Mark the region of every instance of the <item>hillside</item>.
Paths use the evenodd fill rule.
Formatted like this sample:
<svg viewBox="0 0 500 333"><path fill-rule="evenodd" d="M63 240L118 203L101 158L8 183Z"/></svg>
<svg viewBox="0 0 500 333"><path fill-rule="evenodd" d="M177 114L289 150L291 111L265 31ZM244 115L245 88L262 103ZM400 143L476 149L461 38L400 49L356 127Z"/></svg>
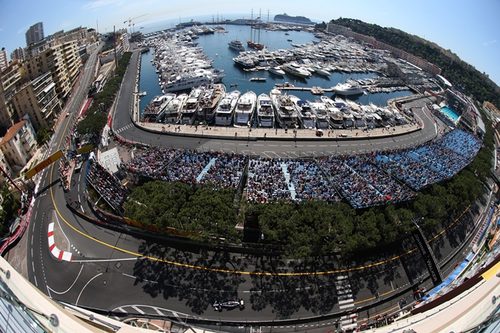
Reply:
<svg viewBox="0 0 500 333"><path fill-rule="evenodd" d="M425 59L430 62L438 66L442 69L442 75L448 79L459 89L481 101L491 101L498 109L500 106L500 88L485 74L480 72L469 64L463 61L455 54L450 51L442 48L436 44L419 37L394 28L389 28L363 22L359 20L345 18L335 19L330 22L350 28L352 31L366 35L372 36L380 41L401 49Z"/></svg>

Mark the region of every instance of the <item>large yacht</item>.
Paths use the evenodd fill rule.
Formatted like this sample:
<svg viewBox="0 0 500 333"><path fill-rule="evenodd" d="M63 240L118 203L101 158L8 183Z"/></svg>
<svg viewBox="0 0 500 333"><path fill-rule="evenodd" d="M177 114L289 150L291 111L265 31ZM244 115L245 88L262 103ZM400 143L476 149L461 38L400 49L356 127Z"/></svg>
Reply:
<svg viewBox="0 0 500 333"><path fill-rule="evenodd" d="M256 104L256 100L257 98L255 92L249 91L240 96L234 114L234 120L233 125L236 127L250 127L252 120Z"/></svg>
<svg viewBox="0 0 500 333"><path fill-rule="evenodd" d="M176 76L165 83L164 83L162 88L164 92L175 92L188 90L194 87L198 87L204 85L208 85L214 83L220 82L224 76L223 71L209 70L201 69L191 73L183 73Z"/></svg>
<svg viewBox="0 0 500 333"><path fill-rule="evenodd" d="M193 124L199 104L200 95L202 94L203 90L202 88L194 88L189 95L187 99L181 109L180 122L182 124Z"/></svg>
<svg viewBox="0 0 500 333"><path fill-rule="evenodd" d="M341 115L343 115L343 120L345 129L346 128L350 128L354 127L355 123L354 122L354 116L349 112L345 112Z"/></svg>
<svg viewBox="0 0 500 333"><path fill-rule="evenodd" d="M291 129L292 128L298 128L299 126L298 112L294 104L288 95L282 93L276 89L271 90L271 99L277 115L277 121L281 128Z"/></svg>
<svg viewBox="0 0 500 333"><path fill-rule="evenodd" d="M251 68L255 66L255 62L254 59L253 59L248 56L242 56L240 53L240 55L232 59L238 65L244 68Z"/></svg>
<svg viewBox="0 0 500 333"><path fill-rule="evenodd" d="M298 112L299 118L303 128L308 129L316 129L316 116L313 111L310 104L307 100L302 100L296 96L290 94L290 98L294 104Z"/></svg>
<svg viewBox="0 0 500 333"><path fill-rule="evenodd" d="M240 96L240 91L234 90L224 96L215 110L215 124L218 125L227 126L231 125L232 120L235 107Z"/></svg>
<svg viewBox="0 0 500 333"><path fill-rule="evenodd" d="M340 111L337 110L337 111L330 113L330 117L331 127L334 129L340 129L344 128L344 114Z"/></svg>
<svg viewBox="0 0 500 333"><path fill-rule="evenodd" d="M169 123L174 124L175 122L176 124L179 119L180 115L180 111L188 96L187 94L181 94L177 96L177 97L170 101L166 107L162 116L162 119L164 123Z"/></svg>
<svg viewBox="0 0 500 333"><path fill-rule="evenodd" d="M334 88L333 86L333 92L339 95L347 96L352 95L358 95L363 94L364 91L362 87L357 83L353 81L353 82L342 83L338 83Z"/></svg>
<svg viewBox="0 0 500 333"><path fill-rule="evenodd" d="M366 122L364 116L360 113L356 112L352 112L352 114L354 118L354 124L356 128L362 129L366 127Z"/></svg>
<svg viewBox="0 0 500 333"><path fill-rule="evenodd" d="M294 63L289 63L281 66L282 70L289 74L303 78L308 78L311 76L310 72L299 65Z"/></svg>
<svg viewBox="0 0 500 333"><path fill-rule="evenodd" d="M280 66L272 66L274 67L269 67L268 71L272 74L278 76L284 76L285 74L285 73L281 68Z"/></svg>
<svg viewBox="0 0 500 333"><path fill-rule="evenodd" d="M257 99L257 114L258 126L261 127L271 128L274 127L274 112L272 104L270 97L266 94L260 94Z"/></svg>
<svg viewBox="0 0 500 333"><path fill-rule="evenodd" d="M318 101L310 103L311 107L314 112L316 116L316 127L319 129L328 129L330 124L329 119L329 115L328 110L326 106L323 102Z"/></svg>
<svg viewBox="0 0 500 333"><path fill-rule="evenodd" d="M205 90L201 96L200 101L199 107L197 111L197 118L205 121L209 124L213 122L215 114L215 109L221 99L225 94L225 86L222 84L215 84Z"/></svg>
<svg viewBox="0 0 500 333"><path fill-rule="evenodd" d="M157 122L161 117L162 112L169 102L174 98L175 98L175 94L164 94L166 95L157 96L148 104L144 110L143 115L144 120L150 122Z"/></svg>
<svg viewBox="0 0 500 333"><path fill-rule="evenodd" d="M229 48L236 51L244 51L245 49L241 41L237 40L233 40L228 43Z"/></svg>

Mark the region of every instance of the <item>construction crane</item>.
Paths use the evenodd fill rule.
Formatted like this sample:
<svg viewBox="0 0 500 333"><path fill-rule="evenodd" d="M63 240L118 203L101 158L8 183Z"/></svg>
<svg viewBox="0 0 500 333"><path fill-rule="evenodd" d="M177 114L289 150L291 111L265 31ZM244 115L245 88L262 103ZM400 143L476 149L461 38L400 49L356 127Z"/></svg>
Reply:
<svg viewBox="0 0 500 333"><path fill-rule="evenodd" d="M133 22L137 19L149 15L147 14L143 14L138 16L129 18L129 19L124 21L123 23L126 24L128 23L129 32L132 33L133 33L133 27L135 26L135 22Z"/></svg>

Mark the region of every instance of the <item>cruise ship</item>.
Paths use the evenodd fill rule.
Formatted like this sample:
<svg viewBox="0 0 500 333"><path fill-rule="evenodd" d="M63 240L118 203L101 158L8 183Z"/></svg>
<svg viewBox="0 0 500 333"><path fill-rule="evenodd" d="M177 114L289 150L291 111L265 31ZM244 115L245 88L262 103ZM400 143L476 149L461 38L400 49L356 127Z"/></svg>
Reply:
<svg viewBox="0 0 500 333"><path fill-rule="evenodd" d="M244 51L245 49L241 41L237 40L233 40L228 43L229 48L236 51Z"/></svg>
<svg viewBox="0 0 500 333"><path fill-rule="evenodd" d="M346 83L340 83L333 87L333 92L336 94L344 96L354 95L358 95L363 94L364 90L363 89L359 84L352 82L348 82Z"/></svg>
<svg viewBox="0 0 500 333"><path fill-rule="evenodd" d="M237 89L224 96L215 110L215 124L222 126L227 126L231 125L233 115L236 105L241 93Z"/></svg>
<svg viewBox="0 0 500 333"><path fill-rule="evenodd" d="M240 96L234 114L234 120L233 125L236 127L250 127L255 109L256 103L257 98L255 92L249 91Z"/></svg>
<svg viewBox="0 0 500 333"><path fill-rule="evenodd" d="M316 129L316 116L314 112L311 107L310 103L306 100L302 100L296 96L290 94L290 99L294 104L298 112L299 119L304 129Z"/></svg>
<svg viewBox="0 0 500 333"><path fill-rule="evenodd" d="M314 112L316 116L316 127L319 129L328 129L330 124L328 111L324 103L322 102L316 101L318 102L314 102L310 103L311 107Z"/></svg>
<svg viewBox="0 0 500 333"><path fill-rule="evenodd" d="M180 94L175 98L168 103L164 110L162 117L161 117L164 123L168 123L173 124L177 123L179 119L181 109L188 97L188 95L186 94Z"/></svg>
<svg viewBox="0 0 500 333"><path fill-rule="evenodd" d="M271 90L271 99L274 107L276 111L277 121L281 128L287 128L285 129L294 128L298 128L299 126L298 112L294 104L288 95L282 93L276 89Z"/></svg>
<svg viewBox="0 0 500 333"><path fill-rule="evenodd" d="M260 94L257 99L257 118L259 127L270 128L274 127L274 112L272 104L270 97L266 94Z"/></svg>
<svg viewBox="0 0 500 333"><path fill-rule="evenodd" d="M194 88L189 95L187 99L181 109L180 120L180 124L193 124L199 104L200 95L202 94L203 90L202 88Z"/></svg>
<svg viewBox="0 0 500 333"><path fill-rule="evenodd" d="M197 112L197 119L204 121L209 124L213 122L215 114L215 109L221 99L225 94L225 86L222 84L215 84L205 89L200 97L200 101L199 106Z"/></svg>
<svg viewBox="0 0 500 333"><path fill-rule="evenodd" d="M289 74L299 77L304 78L309 78L311 75L311 73L297 64L289 63L290 64L285 64L281 66L282 70Z"/></svg>
<svg viewBox="0 0 500 333"><path fill-rule="evenodd" d="M164 94L166 95L157 96L148 104L144 110L143 115L144 120L150 122L155 122L162 117L161 116L164 109L171 100L175 98L175 94Z"/></svg>

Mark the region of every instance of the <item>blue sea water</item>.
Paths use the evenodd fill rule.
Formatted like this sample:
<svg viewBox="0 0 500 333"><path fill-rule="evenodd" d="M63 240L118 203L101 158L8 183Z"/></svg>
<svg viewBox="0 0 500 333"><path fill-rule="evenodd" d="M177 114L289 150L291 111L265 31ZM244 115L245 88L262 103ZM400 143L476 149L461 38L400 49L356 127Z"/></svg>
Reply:
<svg viewBox="0 0 500 333"><path fill-rule="evenodd" d="M232 58L239 53L228 48L228 43L232 40L239 39L246 47L246 41L251 38L251 30L250 26L223 25L227 33L216 33L212 35L201 35L196 41L204 50L205 54L213 61L213 67L225 70L225 76L223 81L228 91L238 89L243 93L249 90L253 90L258 95L262 93L269 93L277 83L289 82L297 86L317 86L325 88L329 88L349 79L362 79L375 78L379 75L373 72L355 73L333 72L329 78L314 75L307 80L290 76L278 77L266 71L248 72L243 70L233 62ZM269 31L261 29L260 33L254 31L253 39L259 41L271 50L288 48L292 48L291 43L303 44L311 42L316 39L313 34L302 31L289 31L287 36L284 31ZM153 56L153 51L142 55L140 90L147 91L147 96L142 97L140 105L142 111L155 95L162 94L158 84L157 75L150 61ZM385 106L388 100L393 98L411 95L411 91L399 91L391 93L378 93L349 97L363 104L373 103L380 106ZM319 98L307 92L294 91L289 93L304 99L315 100ZM266 77L266 82L252 82L248 80L252 77ZM292 42L286 40L291 38ZM230 85L237 85L235 88Z"/></svg>

